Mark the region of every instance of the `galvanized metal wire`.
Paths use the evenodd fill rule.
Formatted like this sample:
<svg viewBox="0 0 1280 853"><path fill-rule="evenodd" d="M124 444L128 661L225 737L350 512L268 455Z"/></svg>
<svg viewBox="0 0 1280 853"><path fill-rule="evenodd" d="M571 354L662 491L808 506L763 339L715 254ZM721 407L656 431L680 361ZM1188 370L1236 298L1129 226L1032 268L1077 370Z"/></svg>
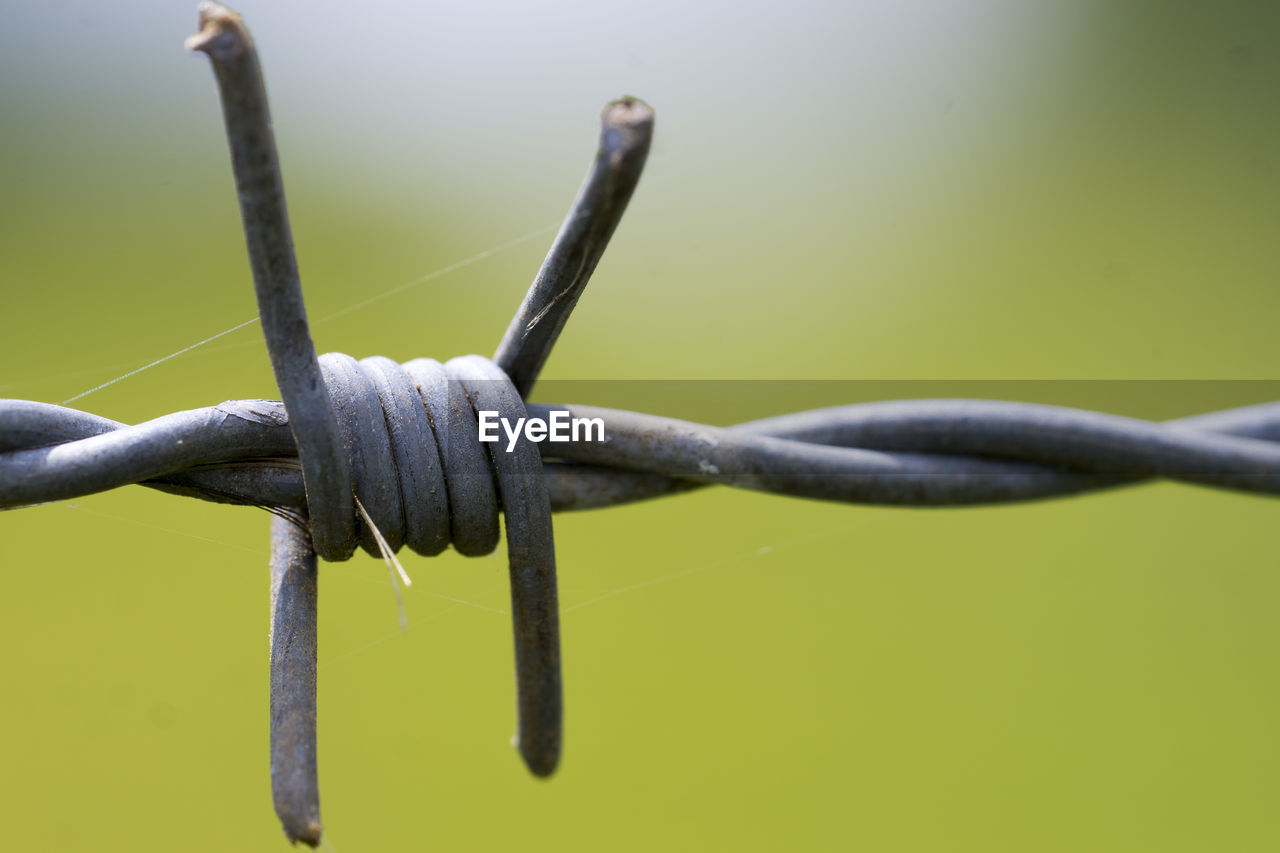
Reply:
<svg viewBox="0 0 1280 853"><path fill-rule="evenodd" d="M560 409L581 417L601 417L608 426L608 441L543 444L541 470L554 512L606 507L716 484L794 496L863 504L905 506L960 506L1009 503L1071 495L1159 478L1258 494L1280 494L1280 403L1269 403L1158 423L1083 410L1037 404L978 400L922 400L855 404L718 427L619 410L575 405L528 404L527 412L538 417ZM0 408L0 504L7 508L68 499L134 483L216 502L263 506L300 517L307 509L306 493L284 405L269 401L229 401L216 406L171 414L134 426L51 404L3 399Z"/></svg>
<svg viewBox="0 0 1280 853"><path fill-rule="evenodd" d="M868 403L815 410L723 427L585 405L526 404L525 400L619 221L642 171L654 123L651 110L633 98L606 106L599 151L583 188L493 359L469 355L446 362L316 355L310 338L261 74L253 44L238 15L215 3L201 5L201 31L188 45L209 55L218 79L263 328L283 401L232 401L128 425L64 406L0 399L0 508L13 509L136 484L211 501L262 507L272 511L272 777L276 808L289 838L316 845L321 831L315 749L316 558L347 560L358 546L374 555L406 546L428 556L450 546L467 555L489 554L499 543L499 516L506 524L513 602L521 753L534 774L553 773L560 753L562 712L552 512L607 507L713 485L848 503L930 507L1009 503L1079 494L1159 478L1259 494L1280 494L1280 402L1158 423L1056 406L977 400L926 400ZM511 452L478 441L476 414L489 409L511 417L549 417L554 410L604 421L607 441L517 442Z"/></svg>

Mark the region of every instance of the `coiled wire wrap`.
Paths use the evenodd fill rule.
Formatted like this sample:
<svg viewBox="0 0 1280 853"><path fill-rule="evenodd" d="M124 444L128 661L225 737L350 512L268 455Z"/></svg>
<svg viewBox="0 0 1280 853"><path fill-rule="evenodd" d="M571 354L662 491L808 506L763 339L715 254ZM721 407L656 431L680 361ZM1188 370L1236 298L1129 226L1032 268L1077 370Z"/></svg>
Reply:
<svg viewBox="0 0 1280 853"><path fill-rule="evenodd" d="M560 753L561 703L558 614L551 509L538 451L531 442L517 442L510 453L479 441L477 412L490 411L513 423L526 417L525 405L509 378L491 360L475 355L456 358L444 364L423 357L402 366L382 356L358 361L341 353L328 353L319 359L347 458L356 501L374 523L348 526L325 537L350 553L358 542L370 555L379 555L378 534L395 551L405 545L424 555L438 554L452 541L459 552L472 557L489 553L497 546L499 507L505 517L517 662L517 685L521 751L534 774L547 775L554 770Z"/></svg>

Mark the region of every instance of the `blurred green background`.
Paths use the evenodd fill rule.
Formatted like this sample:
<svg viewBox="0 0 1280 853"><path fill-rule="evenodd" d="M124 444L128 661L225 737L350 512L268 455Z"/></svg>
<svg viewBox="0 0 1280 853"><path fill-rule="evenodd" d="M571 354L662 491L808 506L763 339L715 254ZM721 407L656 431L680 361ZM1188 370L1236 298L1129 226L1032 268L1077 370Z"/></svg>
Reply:
<svg viewBox="0 0 1280 853"><path fill-rule="evenodd" d="M317 347L400 358L492 351L591 160L599 107L623 93L648 99L659 116L651 162L627 217L546 371L554 379L1277 379L1280 304L1280 20L1275 3L993 2L649 3L267 3L242 7L262 51ZM409 631L400 633L385 566L367 556L321 569L320 770L328 850L726 849L1260 851L1280 848L1275 506L1264 500L1169 484L1008 509L918 511L833 506L720 490L558 519L568 736L562 769L550 783L529 778L509 744L514 708L504 560L410 557ZM267 787L267 516L134 488L0 515L1 837L14 850L283 850ZM193 2L9 4L0 36L0 273L3 283L0 395L58 402L253 317L254 306L213 82L206 60L181 50L196 21ZM128 423L229 398L276 396L259 331L254 325L76 403ZM541 228L534 238L358 309L364 301Z"/></svg>

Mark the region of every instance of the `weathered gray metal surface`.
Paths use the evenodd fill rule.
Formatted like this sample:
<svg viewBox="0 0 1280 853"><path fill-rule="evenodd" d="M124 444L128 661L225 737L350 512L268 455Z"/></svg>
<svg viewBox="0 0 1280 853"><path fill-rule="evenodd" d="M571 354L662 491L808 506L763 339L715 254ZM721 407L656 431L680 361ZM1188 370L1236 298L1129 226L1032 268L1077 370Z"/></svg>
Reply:
<svg viewBox="0 0 1280 853"><path fill-rule="evenodd" d="M278 517L271 520L272 549L270 598L271 616L270 647L270 744L273 802L288 839L317 846L321 835L316 744L317 686L316 678L318 573L316 556L308 532L292 521Z"/></svg>
<svg viewBox="0 0 1280 853"><path fill-rule="evenodd" d="M714 427L632 412L592 407L528 404L529 414L544 417L552 408L605 419L609 441L538 445L551 506L558 511L605 507L712 484L853 503L907 506L955 506L1013 502L1062 496L1158 477L1258 494L1280 494L1280 402L1157 423L1055 406L980 400L923 400L858 404L799 413L727 427ZM71 498L135 483L215 501L305 510L307 504L286 419L254 420L230 414L246 404L258 409L281 404L251 401L177 413L133 427L49 404L0 399L0 508ZM32 448L46 428L58 443ZM471 441L478 453L474 428L449 431ZM465 502L450 492L449 517Z"/></svg>

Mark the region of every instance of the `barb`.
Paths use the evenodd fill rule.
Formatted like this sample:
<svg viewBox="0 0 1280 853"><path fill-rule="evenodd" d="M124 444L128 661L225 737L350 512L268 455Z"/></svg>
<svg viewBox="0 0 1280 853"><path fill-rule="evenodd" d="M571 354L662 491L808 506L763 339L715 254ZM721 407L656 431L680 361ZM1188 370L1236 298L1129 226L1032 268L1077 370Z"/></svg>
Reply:
<svg viewBox="0 0 1280 853"><path fill-rule="evenodd" d="M509 376L520 394L527 397L568 318L586 286L622 216L638 182L649 151L654 121L652 109L636 98L624 98L606 105L601 117L603 128L596 160L547 257L497 349L493 362Z"/></svg>
<svg viewBox="0 0 1280 853"><path fill-rule="evenodd" d="M354 524L351 486L339 438L338 425L310 335L264 83L254 43L239 15L216 2L202 2L199 7L200 31L186 41L187 49L206 53L212 62L219 89L262 327L278 389L293 418L298 455L311 498L312 534L318 555L328 560L343 560L352 554L346 543Z"/></svg>
<svg viewBox="0 0 1280 853"><path fill-rule="evenodd" d="M290 842L302 841L313 847L319 844L321 832L316 746L316 677L318 646L316 604L318 589L317 561L310 537L300 526L283 518L271 519L272 554L271 565L270 694L270 740L273 801Z"/></svg>
<svg viewBox="0 0 1280 853"><path fill-rule="evenodd" d="M388 557L404 546L428 556L452 545L463 555L487 555L498 545L500 513L506 524L517 679L519 749L528 768L539 777L553 773L562 749L562 695L552 511L612 506L717 484L786 495L865 504L948 506L1016 502L1077 494L1158 477L1258 494L1280 494L1280 402L1159 423L1053 406L970 400L926 400L841 406L719 428L611 408L526 404L526 398L597 264L636 187L649 148L654 114L631 97L605 107L599 149L587 179L492 361L474 354L447 361L317 356L310 337L262 78L252 40L238 15L214 2L200 6L201 31L187 46L209 54L217 76L262 325L283 402L237 401L163 416L134 427L63 406L0 399L0 509L72 498L133 483L205 500L263 507L272 512L271 611L271 753L273 800L289 840L317 845L321 834L315 743L317 558L346 560L357 548ZM531 422L554 423L558 414L603 424L604 441L587 435L556 444L537 444ZM494 414L520 423L505 449L483 441L479 429Z"/></svg>

